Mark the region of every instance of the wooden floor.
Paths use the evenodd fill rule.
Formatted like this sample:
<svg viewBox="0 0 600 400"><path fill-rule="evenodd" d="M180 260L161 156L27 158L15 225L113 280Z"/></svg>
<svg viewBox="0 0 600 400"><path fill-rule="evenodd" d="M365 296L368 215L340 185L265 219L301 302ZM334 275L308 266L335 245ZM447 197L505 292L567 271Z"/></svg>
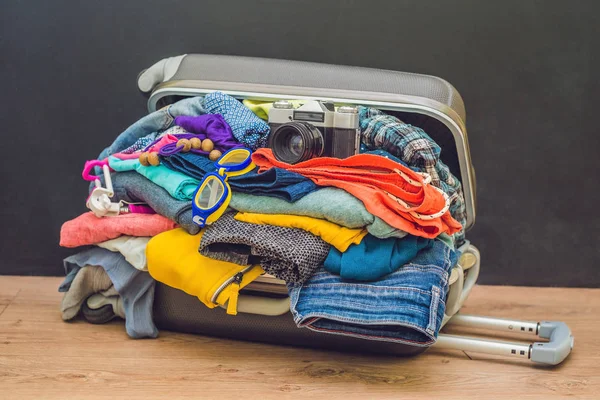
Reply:
<svg viewBox="0 0 600 400"><path fill-rule="evenodd" d="M165 332L156 340L129 340L120 321L97 327L83 322L63 323L58 310L61 295L56 291L60 278L0 277L0 399L161 399L193 398L198 399L252 399L277 398L334 399L413 398L441 399L486 398L510 399L563 397L600 399L600 289L523 288L480 286L475 288L462 312L533 320L553 319L567 322L575 334L574 353L560 367L550 368L536 366L530 362L454 351L441 352L433 349L415 358L377 357L258 344Z"/></svg>

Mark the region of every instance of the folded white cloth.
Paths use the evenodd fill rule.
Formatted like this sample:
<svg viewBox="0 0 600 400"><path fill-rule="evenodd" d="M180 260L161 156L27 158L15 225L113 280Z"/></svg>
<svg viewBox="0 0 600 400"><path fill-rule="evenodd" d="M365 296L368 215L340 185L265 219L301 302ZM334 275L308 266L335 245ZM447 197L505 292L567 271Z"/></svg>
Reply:
<svg viewBox="0 0 600 400"><path fill-rule="evenodd" d="M114 252L118 252L122 254L127 262L128 262L135 268L142 271L147 271L146 248L148 241L152 238L148 237L119 236L120 237L96 244L98 246Z"/></svg>

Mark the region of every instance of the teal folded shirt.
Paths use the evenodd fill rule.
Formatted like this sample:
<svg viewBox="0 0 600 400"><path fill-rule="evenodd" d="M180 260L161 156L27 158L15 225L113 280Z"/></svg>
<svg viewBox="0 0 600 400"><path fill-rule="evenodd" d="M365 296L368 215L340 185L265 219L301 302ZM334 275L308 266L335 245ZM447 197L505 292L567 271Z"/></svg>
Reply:
<svg viewBox="0 0 600 400"><path fill-rule="evenodd" d="M111 155L108 159L109 166L114 170L118 172L129 171L134 170L154 183L163 188L174 198L180 200L191 200L194 192L199 184L199 181L184 174L172 170L162 165L154 166L144 166L136 159L122 160Z"/></svg>
<svg viewBox="0 0 600 400"><path fill-rule="evenodd" d="M343 254L332 246L324 262L324 266L327 271L344 279L360 281L375 281L397 270L412 261L420 250L431 248L435 240L409 235L403 238L394 238L380 239L367 234L360 243L351 245Z"/></svg>
<svg viewBox="0 0 600 400"><path fill-rule="evenodd" d="M348 228L360 228L365 227L371 235L381 238L396 237L404 237L408 233L393 227L367 211L363 203L355 197L342 189L330 187L325 187L307 194L295 202L289 202L278 198L245 194L234 191L229 206L237 211L267 214L282 214L307 216L326 220Z"/></svg>

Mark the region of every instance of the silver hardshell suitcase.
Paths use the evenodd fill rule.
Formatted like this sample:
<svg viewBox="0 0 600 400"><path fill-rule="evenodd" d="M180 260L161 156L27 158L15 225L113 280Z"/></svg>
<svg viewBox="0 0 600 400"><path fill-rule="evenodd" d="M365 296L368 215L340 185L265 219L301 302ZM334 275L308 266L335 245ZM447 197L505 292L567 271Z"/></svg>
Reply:
<svg viewBox="0 0 600 400"><path fill-rule="evenodd" d="M163 59L138 75L138 88L148 95L148 110L152 112L188 96L200 96L218 90L240 99L264 100L297 99L317 99L340 103L372 106L398 116L401 120L424 129L443 149L443 160L462 182L467 214L466 230L473 226L476 214L475 179L467 137L465 108L462 98L453 86L442 79L431 76L375 69L281 60L230 56L190 54ZM237 316L227 315L223 309L209 309L194 297L162 284L156 286L154 316L156 324L162 329L270 343L337 349L410 355L422 352L427 348L422 347L319 333L297 328L289 311L289 301L283 281L261 277L240 293ZM563 361L572 351L573 338L568 327L562 322L527 322L458 314L478 278L480 266L480 252L467 240L460 248L461 256L451 275L443 323L508 332L524 332L547 341L528 344L486 340L440 333L435 347L511 356L554 365Z"/></svg>

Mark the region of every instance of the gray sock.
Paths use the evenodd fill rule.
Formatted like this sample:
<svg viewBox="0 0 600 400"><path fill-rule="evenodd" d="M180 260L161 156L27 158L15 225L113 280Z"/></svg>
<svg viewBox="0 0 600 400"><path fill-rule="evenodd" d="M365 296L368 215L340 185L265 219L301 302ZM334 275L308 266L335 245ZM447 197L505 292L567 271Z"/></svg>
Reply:
<svg viewBox="0 0 600 400"><path fill-rule="evenodd" d="M66 321L75 318L78 314L84 301L93 294L107 290L113 286L112 282L104 269L99 266L86 266L79 271L73 280L69 289L63 297L61 305L62 319Z"/></svg>

